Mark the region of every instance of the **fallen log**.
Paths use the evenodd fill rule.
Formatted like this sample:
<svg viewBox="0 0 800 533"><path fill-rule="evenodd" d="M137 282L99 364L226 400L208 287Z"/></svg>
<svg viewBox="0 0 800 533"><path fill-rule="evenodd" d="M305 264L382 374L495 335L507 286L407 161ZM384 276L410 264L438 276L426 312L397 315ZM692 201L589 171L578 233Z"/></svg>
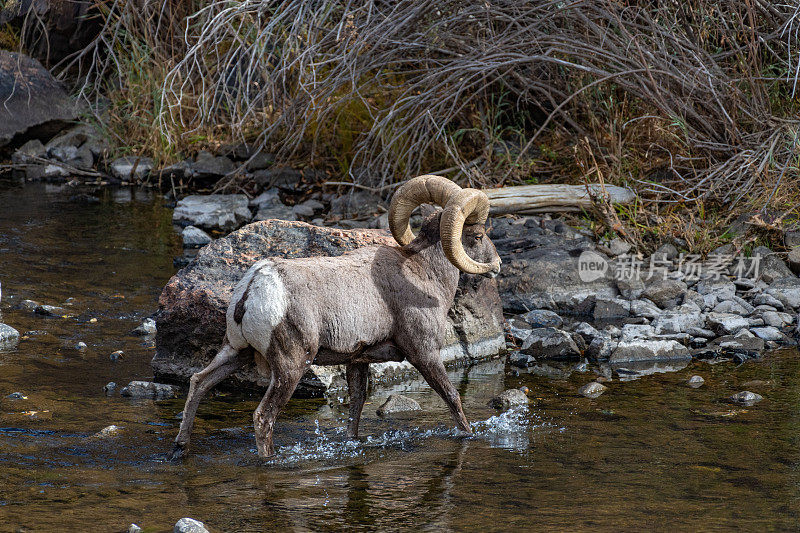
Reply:
<svg viewBox="0 0 800 533"><path fill-rule="evenodd" d="M593 184L587 186L585 185L542 184L538 185L512 186L495 189L483 189L490 201L490 211L491 215L510 214L530 214L546 212L578 211L590 208L594 197L602 198L607 195L610 204L627 204L633 202L635 198L635 194L632 190L618 186Z"/></svg>

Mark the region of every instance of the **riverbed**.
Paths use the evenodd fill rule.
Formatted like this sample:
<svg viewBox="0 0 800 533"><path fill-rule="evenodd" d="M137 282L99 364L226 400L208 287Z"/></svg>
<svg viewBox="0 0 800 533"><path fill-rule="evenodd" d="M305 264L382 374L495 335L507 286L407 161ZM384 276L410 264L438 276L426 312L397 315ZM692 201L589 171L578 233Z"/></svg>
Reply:
<svg viewBox="0 0 800 533"><path fill-rule="evenodd" d="M416 381L372 391L364 412L361 441L348 441L344 435L347 407L345 394L310 400L292 400L275 427L276 457L264 463L255 454L251 415L260 398L225 390L201 403L190 456L179 464L164 460L178 428L184 398L164 401L123 399L118 390L132 380L151 379L152 340L128 334L156 309L160 290L176 270L172 260L183 252L163 197L138 189L103 189L94 203L68 187L0 182L0 319L24 335L18 347L0 354L0 531L124 531L133 522L148 531L170 531L177 520L187 516L203 521L212 531L405 530L501 531L516 530L796 530L800 511L800 369L797 350L777 351L745 364L694 362L681 369L623 381L615 374L606 393L593 401L575 392L596 377L591 368L546 364L519 372L497 359L451 372L477 436L467 440L456 437L444 403L423 383ZM423 412L381 420L374 411L391 392L401 392L420 402ZM532 405L503 413L486 406L503 389L528 386ZM42 316L17 307L25 298L65 308L59 316ZM724 399L742 389L760 393L765 399L751 408L731 405ZM707 381L698 390L686 386L685 381L697 373ZM115 434L103 437L95 435L109 425L119 426ZM103 388L111 381L118 387L108 395ZM109 355L120 349L124 356L114 362ZM8 398L17 391L26 399Z"/></svg>

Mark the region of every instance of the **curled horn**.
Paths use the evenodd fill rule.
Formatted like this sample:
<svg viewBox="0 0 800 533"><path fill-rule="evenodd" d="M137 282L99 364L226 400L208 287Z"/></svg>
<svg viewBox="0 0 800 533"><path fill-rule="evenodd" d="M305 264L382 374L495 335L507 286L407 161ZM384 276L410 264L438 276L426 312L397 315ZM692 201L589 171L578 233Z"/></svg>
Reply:
<svg viewBox="0 0 800 533"><path fill-rule="evenodd" d="M389 210L388 219L391 232L396 241L403 247L415 239L409 224L412 211L421 204L430 203L445 207L451 197L461 191L461 187L444 177L431 175L423 175L411 179L399 188L392 198Z"/></svg>
<svg viewBox="0 0 800 533"><path fill-rule="evenodd" d="M488 198L482 191L475 189L463 189L448 179L432 175L423 175L410 180L399 189L393 196L389 211L389 225L393 236L399 244L406 245L414 239L409 223L412 211L418 206L424 203L434 203L444 208L440 224L440 234L443 250L446 256L456 267L465 272L473 274L481 274L499 270L499 263L479 263L471 259L466 253L461 242L461 238L464 224L484 224L488 218L489 206Z"/></svg>

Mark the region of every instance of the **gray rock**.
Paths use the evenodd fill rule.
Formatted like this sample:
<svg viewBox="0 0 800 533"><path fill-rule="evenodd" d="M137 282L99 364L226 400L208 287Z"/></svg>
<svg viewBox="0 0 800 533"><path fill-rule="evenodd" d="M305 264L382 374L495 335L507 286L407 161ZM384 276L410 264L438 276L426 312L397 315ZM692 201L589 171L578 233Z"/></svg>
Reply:
<svg viewBox="0 0 800 533"><path fill-rule="evenodd" d="M753 250L753 256L760 256L760 260L758 266L758 276L766 282L771 283L776 280L788 277L793 277L793 273L780 257L768 248L760 246Z"/></svg>
<svg viewBox="0 0 800 533"><path fill-rule="evenodd" d="M660 308L665 309L669 309L675 307L681 303L688 288L686 283L678 280L666 279L664 280L660 279L648 284L642 294Z"/></svg>
<svg viewBox="0 0 800 533"><path fill-rule="evenodd" d="M94 438L99 438L101 439L105 438L109 438L118 436L123 428L115 425L111 425L102 429L98 432L93 435Z"/></svg>
<svg viewBox="0 0 800 533"><path fill-rule="evenodd" d="M133 523L127 528L127 533L140 533L142 532L142 528L137 525L138 524Z"/></svg>
<svg viewBox="0 0 800 533"><path fill-rule="evenodd" d="M621 331L621 340L626 341L637 339L648 339L656 336L655 328L651 325L631 324L625 324Z"/></svg>
<svg viewBox="0 0 800 533"><path fill-rule="evenodd" d="M665 312L660 315L651 323L657 335L681 333L687 333L694 328L702 328L705 324L705 320L699 313Z"/></svg>
<svg viewBox="0 0 800 533"><path fill-rule="evenodd" d="M726 278L714 279L700 280L694 289L702 296L710 295L714 295L718 301L731 300L736 294L736 285Z"/></svg>
<svg viewBox="0 0 800 533"><path fill-rule="evenodd" d="M60 317L69 313L65 308L58 306L47 305L43 304L39 304L34 308L34 313L46 316Z"/></svg>
<svg viewBox="0 0 800 533"><path fill-rule="evenodd" d="M687 380L687 385L692 388L698 388L702 386L705 382L704 378L698 375L693 375L693 376L688 379L690 380Z"/></svg>
<svg viewBox="0 0 800 533"><path fill-rule="evenodd" d="M74 346L74 349L81 351L86 350L88 347L86 343L82 341L78 341Z"/></svg>
<svg viewBox="0 0 800 533"><path fill-rule="evenodd" d="M533 216L525 219L493 219L490 235L503 262L503 267L498 277L498 287L506 309L510 312L523 313L531 309L573 309L590 297L611 298L617 296L618 292L607 258L593 251L595 246L590 240L582 236L571 238L561 234L547 233ZM599 261L605 261L606 270L599 273L599 277L582 278L579 268L581 255L588 252ZM584 313L591 314L590 308Z"/></svg>
<svg viewBox="0 0 800 533"><path fill-rule="evenodd" d="M257 197L250 201L250 206L255 208L257 211L253 220L257 221L273 219L286 220L295 220L297 219L291 207L287 206L280 201L277 189L269 189Z"/></svg>
<svg viewBox="0 0 800 533"><path fill-rule="evenodd" d="M119 361L119 360L124 358L124 353L122 350L118 350L110 354L110 360L114 362Z"/></svg>
<svg viewBox="0 0 800 533"><path fill-rule="evenodd" d="M574 340L570 334L566 332L552 327L546 328L534 328L525 340L521 349L522 352L538 358L549 359L576 359L580 357L580 351Z"/></svg>
<svg viewBox="0 0 800 533"><path fill-rule="evenodd" d="M596 301L593 312L593 317L595 321L621 318L630 316L630 302L619 299L598 298Z"/></svg>
<svg viewBox="0 0 800 533"><path fill-rule="evenodd" d="M753 334L762 339L766 341L771 341L783 343L787 342L789 339L781 331L776 328L771 326L765 327L757 327L750 330Z"/></svg>
<svg viewBox="0 0 800 533"><path fill-rule="evenodd" d="M20 392L14 392L10 394L5 397L12 400L23 400L27 399L27 396Z"/></svg>
<svg viewBox="0 0 800 533"><path fill-rule="evenodd" d="M155 335L157 331L156 326L155 320L151 318L145 318L141 324L134 329L131 333L137 336L150 336Z"/></svg>
<svg viewBox="0 0 800 533"><path fill-rule="evenodd" d="M796 309L800 308L800 280L796 277L786 277L772 282L766 291L770 295L782 303L785 309L791 308Z"/></svg>
<svg viewBox="0 0 800 533"><path fill-rule="evenodd" d="M116 159L110 163L109 170L112 175L122 180L137 181L144 180L149 175L153 168L153 160L147 157L127 156Z"/></svg>
<svg viewBox="0 0 800 533"><path fill-rule="evenodd" d="M729 400L734 403L746 406L751 406L763 400L763 397L759 394L748 391L741 391L729 397Z"/></svg>
<svg viewBox="0 0 800 533"><path fill-rule="evenodd" d="M12 327L2 323L0 323L0 350L11 349L15 348L18 345L20 336L18 331Z"/></svg>
<svg viewBox="0 0 800 533"><path fill-rule="evenodd" d="M371 193L354 189L350 192L332 199L330 206L330 214L344 218L357 218L362 216L371 215L378 211L378 206L383 204L381 197Z"/></svg>
<svg viewBox="0 0 800 533"><path fill-rule="evenodd" d="M737 302L733 300L727 300L717 304L712 310L716 313L745 315L748 315L753 309L751 305L750 311L749 309Z"/></svg>
<svg viewBox="0 0 800 533"><path fill-rule="evenodd" d="M173 533L209 533L203 522L187 517L188 518L182 518L174 525Z"/></svg>
<svg viewBox="0 0 800 533"><path fill-rule="evenodd" d="M0 100L3 104L0 108L0 147L7 145L17 138L49 138L62 129L68 122L77 118L79 111L73 100L65 91L61 84L36 60L19 53L0 50Z"/></svg>
<svg viewBox="0 0 800 533"><path fill-rule="evenodd" d="M640 276L633 276L631 277L616 279L616 284L619 291L623 298L631 300L638 298L642 295L645 289L645 285Z"/></svg>
<svg viewBox="0 0 800 533"><path fill-rule="evenodd" d="M135 398L139 398L168 399L177 397L178 389L176 386L166 384L143 381L131 381L127 386L122 388L120 392L121 396Z"/></svg>
<svg viewBox="0 0 800 533"><path fill-rule="evenodd" d="M765 325L780 328L793 324L794 318L791 314L772 311L764 311L760 314L764 321Z"/></svg>
<svg viewBox="0 0 800 533"><path fill-rule="evenodd" d="M709 313L706 318L708 326L719 335L729 335L734 334L738 331L748 327L750 323L747 319L738 315L723 313Z"/></svg>
<svg viewBox="0 0 800 533"><path fill-rule="evenodd" d="M796 230L790 230L785 232L784 237L784 243L787 249L792 249L800 246L800 230L794 229Z"/></svg>
<svg viewBox="0 0 800 533"><path fill-rule="evenodd" d="M779 300L770 294L766 293L760 293L754 297L753 302L756 305L768 305L778 310L784 310L784 304Z"/></svg>
<svg viewBox="0 0 800 533"><path fill-rule="evenodd" d="M417 401L407 396L396 394L394 394L389 396L383 404L377 409L376 414L381 417L385 417L394 414L403 412L418 411L422 410L421 407Z"/></svg>
<svg viewBox="0 0 800 533"><path fill-rule="evenodd" d="M216 229L224 231L234 230L250 220L252 215L248 207L248 200L246 196L241 194L221 195L197 195L187 196L178 202L173 213L173 222L182 225L192 225L206 229Z"/></svg>
<svg viewBox="0 0 800 533"><path fill-rule="evenodd" d="M644 298L630 301L630 312L632 316L639 317L644 317L649 319L653 319L663 313L662 310L649 300Z"/></svg>
<svg viewBox="0 0 800 533"><path fill-rule="evenodd" d="M29 163L37 161L40 158L44 158L48 152L45 147L39 139L33 139L28 141L15 151L12 155L11 159L13 164L17 165Z"/></svg>
<svg viewBox="0 0 800 533"><path fill-rule="evenodd" d="M270 257L288 257L337 256L362 246L379 245L397 246L388 232L376 230L345 230L317 227L305 223L271 220L251 224L200 249L194 261L170 279L160 297L157 317L156 353L151 364L158 381L187 382L192 374L206 366L216 354L225 333L225 314L234 285L255 261ZM462 276L455 302L446 325L445 344L440 354L446 365L462 364L493 356L505 347L502 308L495 281L481 277ZM299 397L317 395L325 391L335 377L343 375L343 368L312 366L295 392ZM233 388L263 390L268 384L268 376L261 375L254 366L247 366L221 385ZM416 373L408 363L392 363L370 364L370 376L373 382L399 379Z"/></svg>
<svg viewBox="0 0 800 533"><path fill-rule="evenodd" d="M523 353L517 350L514 350L509 353L507 360L510 365L519 368L526 368L532 365L537 363L534 357Z"/></svg>
<svg viewBox="0 0 800 533"><path fill-rule="evenodd" d="M511 318L506 321L507 330L509 334L516 342L521 343L528 337L532 328L527 322L518 318Z"/></svg>
<svg viewBox="0 0 800 533"><path fill-rule="evenodd" d="M253 179L260 187L267 188L281 186L294 186L301 180L303 176L301 172L288 167L279 167L253 171Z"/></svg>
<svg viewBox="0 0 800 533"><path fill-rule="evenodd" d="M531 310L520 317L533 328L553 327L557 328L563 326L563 319L555 312L547 310Z"/></svg>
<svg viewBox="0 0 800 533"><path fill-rule="evenodd" d="M613 239L609 242L608 247L613 255L616 256L626 254L632 249L632 245L622 239L617 237Z"/></svg>
<svg viewBox="0 0 800 533"><path fill-rule="evenodd" d="M275 158L273 154L264 152L259 152L250 158L245 167L248 172L253 172L269 168L274 164Z"/></svg>
<svg viewBox="0 0 800 533"><path fill-rule="evenodd" d="M104 391L106 395L111 395L116 388L117 387L116 383L112 381L112 382L107 383L103 388L103 392Z"/></svg>
<svg viewBox="0 0 800 533"><path fill-rule="evenodd" d="M790 250L787 256L787 261L792 272L796 275L800 276L800 246L796 246Z"/></svg>
<svg viewBox="0 0 800 533"><path fill-rule="evenodd" d="M312 198L292 207L292 213L298 218L302 217L305 218L311 218L324 210L324 205L320 202Z"/></svg>
<svg viewBox="0 0 800 533"><path fill-rule="evenodd" d="M717 336L713 331L703 328L690 328L685 332L695 337L700 337L706 339L711 339Z"/></svg>
<svg viewBox="0 0 800 533"><path fill-rule="evenodd" d="M672 244L668 243L659 247L653 254L654 260L665 261L671 261L678 257L679 253L678 249Z"/></svg>
<svg viewBox="0 0 800 533"><path fill-rule="evenodd" d="M595 362L603 362L608 361L611 355L618 345L618 342L612 339L610 335L603 333L601 335L592 339L586 351L586 356Z"/></svg>
<svg viewBox="0 0 800 533"><path fill-rule="evenodd" d="M721 353L729 355L740 356L741 360L760 357L765 347L764 340L753 336L734 336L726 335L716 339L705 348L716 353Z"/></svg>
<svg viewBox="0 0 800 533"><path fill-rule="evenodd" d="M216 179L224 176L232 172L236 169L236 165L227 157L223 156L215 156L209 152L205 151L200 151L194 161L189 164L194 177L201 180Z"/></svg>
<svg viewBox="0 0 800 533"><path fill-rule="evenodd" d="M586 322L582 322L574 328L574 332L582 336L587 343L591 343L592 340L601 336L601 333L595 328Z"/></svg>
<svg viewBox="0 0 800 533"><path fill-rule="evenodd" d="M578 393L583 396L591 399L595 399L602 395L607 389L607 387L597 382L591 382L578 389Z"/></svg>
<svg viewBox="0 0 800 533"><path fill-rule="evenodd" d="M186 248L198 248L206 245L213 241L213 238L207 233L201 229L191 225L185 227L182 231L183 246Z"/></svg>
<svg viewBox="0 0 800 533"><path fill-rule="evenodd" d="M507 409L529 404L529 399L525 393L518 389L507 389L497 396L493 398L488 402L488 406L497 409Z"/></svg>
<svg viewBox="0 0 800 533"><path fill-rule="evenodd" d="M625 363L641 361L667 361L686 360L691 359L691 355L688 349L680 343L674 340L638 339L620 341L618 345L612 353L609 359L609 363Z"/></svg>

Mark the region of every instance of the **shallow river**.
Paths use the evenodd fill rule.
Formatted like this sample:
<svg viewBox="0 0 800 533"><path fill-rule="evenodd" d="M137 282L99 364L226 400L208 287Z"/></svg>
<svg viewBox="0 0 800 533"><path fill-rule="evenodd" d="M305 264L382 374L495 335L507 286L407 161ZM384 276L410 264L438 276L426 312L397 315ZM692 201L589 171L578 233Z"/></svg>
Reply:
<svg viewBox="0 0 800 533"><path fill-rule="evenodd" d="M452 373L477 434L472 440L455 439L444 404L422 383L395 387L422 403L423 414L383 421L374 412L391 390L374 390L365 408L361 442L347 442L343 435L347 398L292 400L276 426L277 458L265 464L256 458L251 422L258 398L220 392L201 404L190 456L180 465L163 460L176 433L183 401L132 400L103 393L104 384L151 378L152 344L127 333L155 310L160 289L175 271L171 260L182 251L163 200L132 190L105 190L100 204L84 205L66 200L75 193L44 185L21 186L0 182L0 271L2 320L25 335L18 348L0 353L0 531L124 531L133 521L148 531L168 531L185 515L204 521L212 531L331 530L597 530L797 530L800 505L800 369L797 352L783 351L743 365L694 363L682 370L622 382L615 376L606 393L594 401L576 395L575 390L595 376L565 367L543 367L518 376L498 359ZM528 409L501 414L485 404L504 388L529 386L536 399ZM66 307L66 317L42 317L14 307L25 298ZM726 403L724 398L745 388L762 394L766 400L746 410ZM694 373L706 378L705 386L693 390L683 384ZM93 435L111 424L121 427L118 435L100 439ZM112 363L109 353L123 349L123 358ZM79 340L89 345L84 352L73 348ZM20 391L27 399L6 397Z"/></svg>

